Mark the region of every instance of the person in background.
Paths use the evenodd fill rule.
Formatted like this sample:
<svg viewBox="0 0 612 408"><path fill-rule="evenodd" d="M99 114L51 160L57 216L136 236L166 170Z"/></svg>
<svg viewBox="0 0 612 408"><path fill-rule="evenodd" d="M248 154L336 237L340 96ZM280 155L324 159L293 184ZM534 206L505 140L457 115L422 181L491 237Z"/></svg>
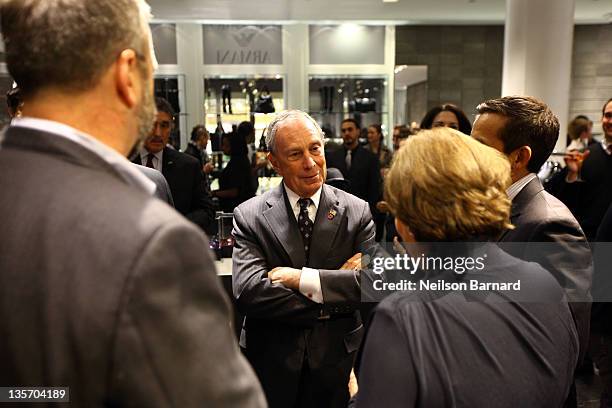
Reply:
<svg viewBox="0 0 612 408"><path fill-rule="evenodd" d="M222 211L232 213L234 208L255 195L256 189L253 183L253 179L251 169L251 165L248 159L248 151L246 141L240 134L234 133L224 134L222 141L222 147L224 154L230 156L228 163L219 175L219 190L212 190L212 196L218 198Z"/></svg>
<svg viewBox="0 0 612 408"><path fill-rule="evenodd" d="M378 158L380 165L381 170L389 168L392 160L393 153L384 143L382 129L380 124L373 124L367 127L367 135L368 143L365 147L366 150L368 150Z"/></svg>
<svg viewBox="0 0 612 408"><path fill-rule="evenodd" d="M447 127L458 130L467 135L470 135L472 127L470 121L462 110L454 104L444 104L436 106L429 110L423 118L420 125L420 129L431 129L437 127Z"/></svg>
<svg viewBox="0 0 612 408"><path fill-rule="evenodd" d="M385 174L390 166L393 154L393 153L384 143L382 129L380 124L373 124L367 127L367 135L368 143L364 148L369 151L378 159L380 167L380 185L381 187L379 196L377 202L382 201L382 187ZM376 241L380 241L383 237L385 224L386 215L375 206L372 214L376 227Z"/></svg>
<svg viewBox="0 0 612 408"><path fill-rule="evenodd" d="M394 127L393 134L393 152L397 151L400 147L400 143L405 140L409 137L415 133L408 127L404 125L398 125Z"/></svg>
<svg viewBox="0 0 612 408"><path fill-rule="evenodd" d="M396 154L385 184L385 197L396 217L397 228L405 243L420 244L419 252L452 255L455 260L486 253L483 270L472 269L459 276L453 269L429 270L424 273L424 279L435 282L457 283L472 280L491 283L520 282L520 290L416 290L400 291L388 296L376 307L364 344L357 372L358 388L355 404L356 408L383 407L491 407L502 408L523 407L538 408L561 407L567 395L578 356L578 340L571 313L561 287L541 266L514 258L496 246L482 241L492 240L509 228L511 203L505 191L511 183L509 162L502 154L457 131L449 129L433 129L409 138Z"/></svg>
<svg viewBox="0 0 612 408"><path fill-rule="evenodd" d="M575 150L582 152L588 147L598 142L593 139L592 130L593 123L587 117L578 116L571 121L568 125L568 141L569 145L565 150L569 152Z"/></svg>

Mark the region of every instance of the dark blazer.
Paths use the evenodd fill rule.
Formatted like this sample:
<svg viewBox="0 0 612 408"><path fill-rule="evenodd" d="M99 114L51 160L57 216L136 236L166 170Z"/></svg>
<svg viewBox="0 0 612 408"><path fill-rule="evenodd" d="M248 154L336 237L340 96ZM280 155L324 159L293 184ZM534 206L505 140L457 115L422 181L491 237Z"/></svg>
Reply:
<svg viewBox="0 0 612 408"><path fill-rule="evenodd" d="M560 407L568 394L578 356L578 341L575 327L562 290L552 277L537 264L518 260L491 245L486 250L488 257L483 271L467 271L462 281L473 279L483 282L521 282L520 291L488 291L486 300L470 291L413 291L399 292L386 298L376 308L364 344L358 377L360 387L355 406L359 408L400 407L494 407L499 408L524 407L537 408ZM446 281L457 282L457 277L446 277Z"/></svg>
<svg viewBox="0 0 612 408"><path fill-rule="evenodd" d="M348 192L368 202L372 210L379 199L381 191L380 176L380 165L377 157L363 147L359 146L352 152L351 170L347 170L345 158L346 154L346 149L342 147L334 151L327 152L326 155L327 168L338 168L342 173L345 179L350 181Z"/></svg>
<svg viewBox="0 0 612 408"><path fill-rule="evenodd" d="M231 407L264 406L263 396L252 371L240 353L230 328L230 305L219 282L204 234L167 205L128 184L114 168L91 151L58 135L16 127L8 129L0 150L0 224L3 230L0 242L0 384L18 386L69 386L71 407L121 406L126 407Z"/></svg>
<svg viewBox="0 0 612 408"><path fill-rule="evenodd" d="M566 292L573 313L579 336L582 356L586 350L588 343L591 300L592 268L592 258L590 248L581 227L567 207L559 200L545 191L539 179L535 178L525 186L512 202L511 221L516 229L506 231L500 239L501 242L530 243L509 247L509 251L521 259L538 262L553 275Z"/></svg>
<svg viewBox="0 0 612 408"><path fill-rule="evenodd" d="M359 279L354 271L338 270L344 262L356 253L368 250L374 245L374 226L367 203L333 187L324 184L314 226L310 255L310 259L306 260L296 219L289 205L282 185L242 204L234 210L233 292L240 310L246 316L241 336L241 345L259 377L271 407L315 406L320 407L345 407L348 400L347 384L354 354L361 342L363 327L357 308L361 299ZM267 278L267 272L278 266L298 268L308 266L319 270L324 304L315 303L298 292L270 282ZM305 401L304 388L314 390ZM331 315L330 319L318 319L323 315ZM298 397L298 387L302 387L302 393Z"/></svg>
<svg viewBox="0 0 612 408"><path fill-rule="evenodd" d="M156 197L174 207L174 203L172 198L172 194L169 186L165 178L159 171L138 164L132 163L136 168L150 180L154 182L156 186L156 189L154 193Z"/></svg>
<svg viewBox="0 0 612 408"><path fill-rule="evenodd" d="M162 173L169 184L176 209L187 218L198 225L205 231L209 233L213 232L215 227L214 216L214 209L211 197L207 194L201 168L197 160L192 157L174 150L167 147L163 149L162 160ZM134 158L133 162L137 164L142 164L139 155Z"/></svg>
<svg viewBox="0 0 612 408"><path fill-rule="evenodd" d="M193 143L189 142L186 149L185 149L184 153L193 157L199 161L200 165L201 168L203 164L203 160L202 153Z"/></svg>

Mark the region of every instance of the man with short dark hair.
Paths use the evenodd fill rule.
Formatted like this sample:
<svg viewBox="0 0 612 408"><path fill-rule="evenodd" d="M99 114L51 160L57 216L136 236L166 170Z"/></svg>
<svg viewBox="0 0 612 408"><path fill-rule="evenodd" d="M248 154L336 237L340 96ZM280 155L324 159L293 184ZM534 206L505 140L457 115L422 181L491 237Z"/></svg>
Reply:
<svg viewBox="0 0 612 408"><path fill-rule="evenodd" d="M191 156L179 152L166 146L174 123L174 112L168 101L162 98L156 98L157 113L153 128L133 162L154 168L162 173L169 184L176 209L187 218L199 226L206 232L213 233L215 228L213 204L210 196L206 189L206 185L199 162Z"/></svg>
<svg viewBox="0 0 612 408"><path fill-rule="evenodd" d="M477 140L504 153L510 162L512 183L507 192L512 202L511 223L516 227L500 236L500 242L549 243L546 247L535 245L512 247L514 255L525 260L538 262L554 276L567 293L580 340L580 357L584 356L588 342L592 275L591 254L583 232L573 215L563 203L545 191L536 174L553 151L559 132L559 121L546 104L532 97L511 96L485 101L477 107L477 116L471 134Z"/></svg>
<svg viewBox="0 0 612 408"><path fill-rule="evenodd" d="M174 406L181 407L263 407L265 402L255 376L237 348L230 326L230 305L219 282L205 236L201 231L151 194L156 187L124 157L149 133L155 114L152 76L155 64L148 21L148 6L142 0L5 0L0 3L0 19L8 69L23 90L23 114L4 131L0 148L0 223L3 232L0 241L0 383L4 386L68 387L69 402L77 407L123 406L146 407Z"/></svg>
<svg viewBox="0 0 612 408"><path fill-rule="evenodd" d="M379 199L381 194L380 173L380 165L378 159L372 153L360 146L359 141L360 129L356 120L350 118L342 121L341 126L341 130L343 141L343 147L332 152L327 153L326 158L329 167L338 168L342 173L345 179L349 181L349 190L348 192L368 202L372 213L376 211L375 206Z"/></svg>

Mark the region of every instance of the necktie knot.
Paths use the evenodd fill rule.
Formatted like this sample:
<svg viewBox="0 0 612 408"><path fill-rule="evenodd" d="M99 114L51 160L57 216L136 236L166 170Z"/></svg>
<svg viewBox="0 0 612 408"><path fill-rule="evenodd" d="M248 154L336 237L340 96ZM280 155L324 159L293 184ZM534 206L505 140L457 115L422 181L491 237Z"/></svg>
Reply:
<svg viewBox="0 0 612 408"><path fill-rule="evenodd" d="M303 211L307 210L312 200L309 198L300 198L298 201L298 202L300 206L300 210Z"/></svg>

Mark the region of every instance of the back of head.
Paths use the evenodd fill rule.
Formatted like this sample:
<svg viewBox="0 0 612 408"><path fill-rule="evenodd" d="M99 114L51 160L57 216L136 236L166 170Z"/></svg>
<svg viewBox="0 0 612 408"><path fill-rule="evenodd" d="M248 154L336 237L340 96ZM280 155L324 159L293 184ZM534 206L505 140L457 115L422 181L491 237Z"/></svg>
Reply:
<svg viewBox="0 0 612 408"><path fill-rule="evenodd" d="M142 56L149 52L145 34L148 11L148 6L141 0L106 0L94 1L72 0L3 0L0 4L0 24L5 44L6 58L9 72L19 85L25 98L43 89L51 87L63 89L67 91L84 91L94 86L123 49L131 48Z"/></svg>
<svg viewBox="0 0 612 408"><path fill-rule="evenodd" d="M385 182L385 198L391 210L412 232L417 240L423 242L446 241L458 241L476 238L493 238L509 227L510 202L505 191L511 182L509 162L502 154L457 131L446 128L437 128L432 130L425 130L409 138L396 154Z"/></svg>
<svg viewBox="0 0 612 408"><path fill-rule="evenodd" d="M241 136L246 140L248 139L248 136L255 132L255 128L252 122L248 121L243 121L238 125L237 129L237 133Z"/></svg>
<svg viewBox="0 0 612 408"><path fill-rule="evenodd" d="M529 146L531 150L531 158L527 167L528 171L537 173L553 151L558 138L560 125L558 119L545 103L533 97L521 96L509 96L482 102L477 108L477 114L491 113L500 115L506 118L506 123L498 136L504 144L504 151L507 155L521 146Z"/></svg>
<svg viewBox="0 0 612 408"><path fill-rule="evenodd" d="M583 132L588 132L590 125L590 120L578 117L571 121L568 125L568 135L571 141L572 140L578 139Z"/></svg>

